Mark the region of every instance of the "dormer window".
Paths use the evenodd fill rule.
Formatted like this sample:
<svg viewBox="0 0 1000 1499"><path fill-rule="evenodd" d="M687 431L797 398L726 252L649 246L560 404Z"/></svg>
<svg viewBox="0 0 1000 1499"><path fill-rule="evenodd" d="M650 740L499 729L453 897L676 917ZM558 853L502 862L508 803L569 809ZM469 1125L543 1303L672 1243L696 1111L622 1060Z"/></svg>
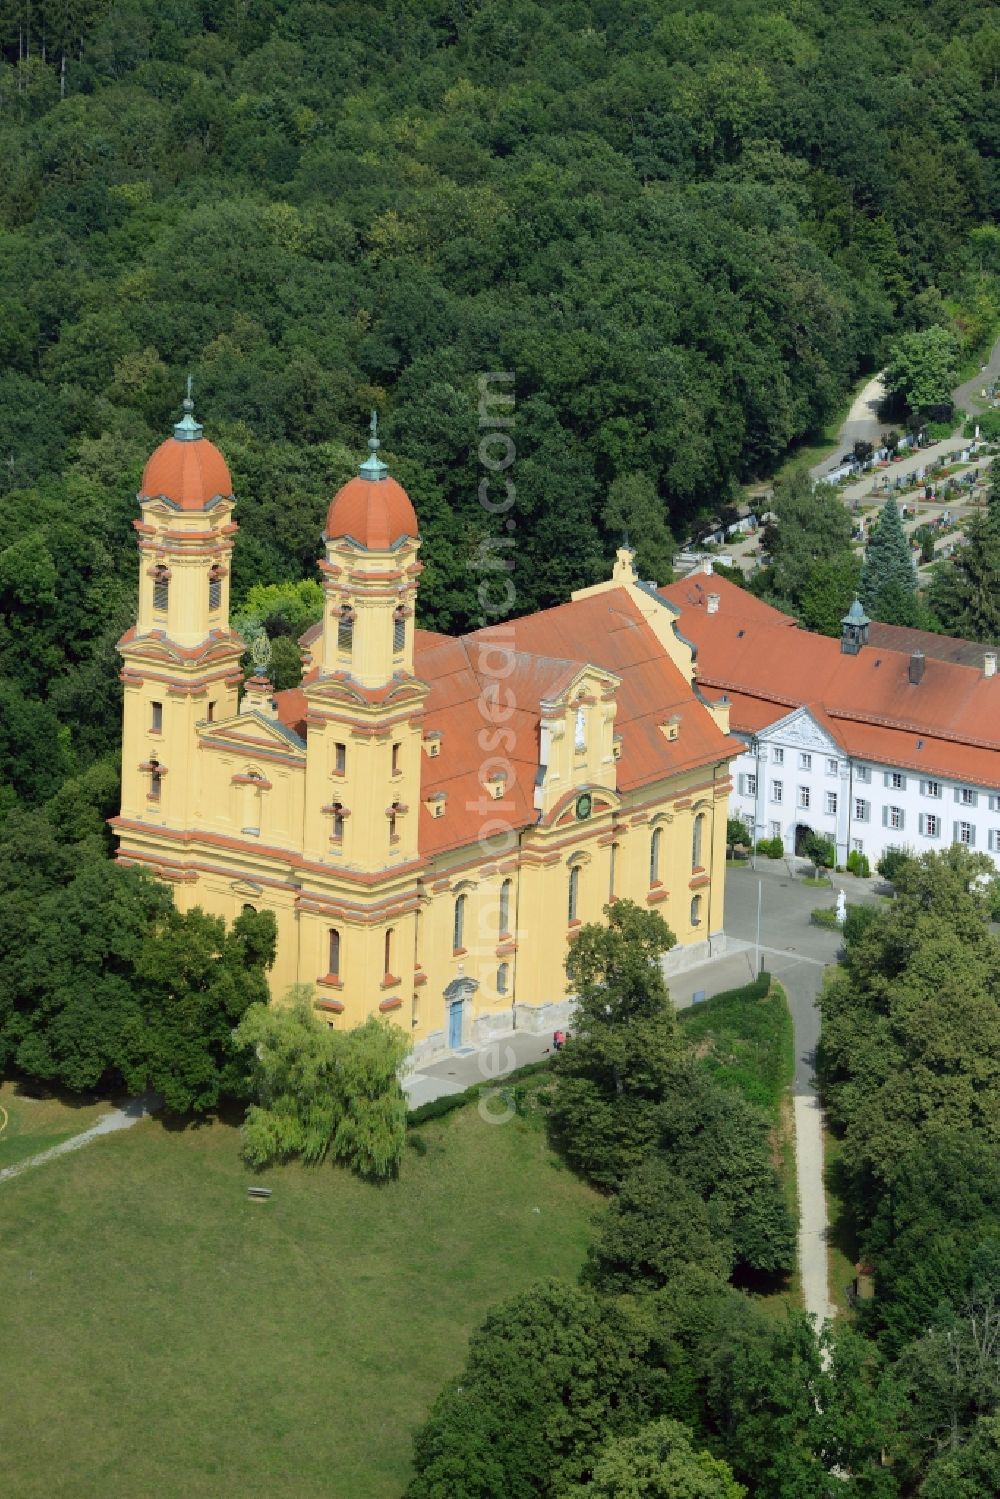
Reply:
<svg viewBox="0 0 1000 1499"><path fill-rule="evenodd" d="M168 568L163 565L157 565L153 571L153 611L165 613L168 609L169 595L169 583L170 573Z"/></svg>
<svg viewBox="0 0 1000 1499"><path fill-rule="evenodd" d="M223 572L221 566L217 563L212 566L208 576L208 602L209 612L216 612L221 608L222 598L222 586Z"/></svg>
<svg viewBox="0 0 1000 1499"><path fill-rule="evenodd" d="M353 649L354 626L356 617L355 612L350 605L346 604L341 607L337 619L337 642L339 651L349 655Z"/></svg>

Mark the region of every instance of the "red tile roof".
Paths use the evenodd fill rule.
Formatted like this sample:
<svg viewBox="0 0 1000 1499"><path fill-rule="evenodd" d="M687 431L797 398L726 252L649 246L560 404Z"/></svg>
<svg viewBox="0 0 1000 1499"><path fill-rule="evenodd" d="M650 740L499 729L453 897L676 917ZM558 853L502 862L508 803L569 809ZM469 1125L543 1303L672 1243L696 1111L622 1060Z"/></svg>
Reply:
<svg viewBox="0 0 1000 1499"><path fill-rule="evenodd" d="M171 436L157 448L146 463L139 491L140 498L166 498L181 510L194 511L203 510L215 498L232 498L232 482L226 462L217 448L203 437L192 440L180 440Z"/></svg>
<svg viewBox="0 0 1000 1499"><path fill-rule="evenodd" d="M368 550L387 551L404 537L415 538L419 535L417 520L411 501L402 486L390 476L375 481L358 474L346 483L334 497L329 508L326 525L326 537L347 537Z"/></svg>
<svg viewBox="0 0 1000 1499"><path fill-rule="evenodd" d="M698 681L703 687L725 691L732 701L732 728L753 733L803 705L852 756L931 771L938 775L1000 786L1000 676L985 678L982 670L926 654L921 681L910 683L910 653L870 643L856 655L842 654L839 641L798 629L791 618L717 575L695 575L660 591L682 610L678 628L697 645ZM718 611L709 614L707 601L710 592L719 596Z"/></svg>
<svg viewBox="0 0 1000 1499"><path fill-rule="evenodd" d="M586 665L610 672L622 679L616 690L615 734L621 736L621 756L617 763L617 789L632 790L682 771L732 758L736 749L668 656L624 589L613 589L457 639L417 629L414 641L414 673L430 687L424 710L424 732L441 734L440 753L423 757L419 841L422 855L477 843L486 824L515 830L535 823L534 786L539 764L541 701L561 697ZM276 694L281 721L297 729L304 717L305 699L300 689ZM503 799L492 801L483 783L492 759L510 765ZM481 699L499 689L503 724L493 722ZM434 818L425 804L435 792L446 795L444 815ZM678 718L678 737L669 741L660 728L671 717ZM512 653L498 668L497 646Z"/></svg>

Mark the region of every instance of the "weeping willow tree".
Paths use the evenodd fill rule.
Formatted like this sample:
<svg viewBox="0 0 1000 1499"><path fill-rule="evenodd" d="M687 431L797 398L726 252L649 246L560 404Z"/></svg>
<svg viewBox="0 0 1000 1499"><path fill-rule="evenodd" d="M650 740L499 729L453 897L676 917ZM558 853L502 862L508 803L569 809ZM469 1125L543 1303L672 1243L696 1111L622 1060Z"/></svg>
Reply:
<svg viewBox="0 0 1000 1499"><path fill-rule="evenodd" d="M329 1156L367 1179L384 1179L396 1174L405 1141L406 1102L399 1084L399 1069L410 1048L410 1041L396 1025L373 1017L349 1032L333 1031L319 1020L312 1009L310 985L293 985L283 1006L253 1005L245 1014L236 1032L236 1040L248 1053L252 1102L243 1127L243 1154L248 1163L258 1168L297 1157L313 1165Z"/></svg>

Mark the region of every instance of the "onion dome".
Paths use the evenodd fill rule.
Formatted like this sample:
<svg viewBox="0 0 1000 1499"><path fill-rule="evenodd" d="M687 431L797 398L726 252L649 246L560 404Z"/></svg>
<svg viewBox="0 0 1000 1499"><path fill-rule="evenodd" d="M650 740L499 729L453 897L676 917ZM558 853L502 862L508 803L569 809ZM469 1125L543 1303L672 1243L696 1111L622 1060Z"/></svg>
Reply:
<svg viewBox="0 0 1000 1499"><path fill-rule="evenodd" d="M373 411L368 445L371 455L360 465L359 474L347 482L335 495L328 512L325 534L328 539L343 538L368 551L389 551L405 539L416 539L418 535L417 519L411 501L402 486L389 475L387 466L378 457L377 414Z"/></svg>
<svg viewBox="0 0 1000 1499"><path fill-rule="evenodd" d="M139 491L140 500L161 498L180 510L191 511L205 510L219 499L232 500L232 481L226 462L217 448L203 436L203 427L194 419L190 378L187 396L183 403L184 417L174 425L174 435L159 446L146 463Z"/></svg>

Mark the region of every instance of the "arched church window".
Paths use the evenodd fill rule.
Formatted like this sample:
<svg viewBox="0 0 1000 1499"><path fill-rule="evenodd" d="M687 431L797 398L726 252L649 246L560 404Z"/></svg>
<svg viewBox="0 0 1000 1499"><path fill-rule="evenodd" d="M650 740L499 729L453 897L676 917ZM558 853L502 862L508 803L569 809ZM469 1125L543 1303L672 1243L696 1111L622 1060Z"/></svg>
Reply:
<svg viewBox="0 0 1000 1499"><path fill-rule="evenodd" d="M328 975L334 978L339 978L341 963L341 936L339 930L335 928L330 928L328 934Z"/></svg>
<svg viewBox="0 0 1000 1499"><path fill-rule="evenodd" d="M652 830L650 842L649 881L651 886L659 882L662 835L662 829L657 827Z"/></svg>
<svg viewBox="0 0 1000 1499"><path fill-rule="evenodd" d="M161 798L162 786L162 771L159 763L156 759L150 762L150 787L149 796L152 801L159 802Z"/></svg>
<svg viewBox="0 0 1000 1499"><path fill-rule="evenodd" d="M691 899L690 914L690 919L693 926L698 926L701 922L702 896L696 895Z"/></svg>
<svg viewBox="0 0 1000 1499"><path fill-rule="evenodd" d="M394 929L390 928L385 931L384 948L384 976L389 978L392 974L392 961L393 949Z"/></svg>
<svg viewBox="0 0 1000 1499"><path fill-rule="evenodd" d="M702 864L703 842L703 834L705 819L705 813L699 813L694 820L692 836L692 868L699 868Z"/></svg>
<svg viewBox="0 0 1000 1499"><path fill-rule="evenodd" d="M569 872L568 895L568 920L572 922L578 919L580 868L577 864L571 868Z"/></svg>
<svg viewBox="0 0 1000 1499"><path fill-rule="evenodd" d="M345 604L341 609L338 616L338 650L345 653L350 653L353 648L354 628L356 615L354 611L350 606Z"/></svg>
<svg viewBox="0 0 1000 1499"><path fill-rule="evenodd" d="M467 898L466 894L461 894L455 899L453 926L453 950L457 951L463 948L464 929Z"/></svg>
<svg viewBox="0 0 1000 1499"><path fill-rule="evenodd" d="M397 655L404 651L406 640L406 615L402 609L396 609L393 618L393 653Z"/></svg>
<svg viewBox="0 0 1000 1499"><path fill-rule="evenodd" d="M499 917L499 931L501 935L506 934L510 929L510 898L512 883L509 878L503 881L500 888Z"/></svg>
<svg viewBox="0 0 1000 1499"><path fill-rule="evenodd" d="M507 995L509 988L509 965L506 961L498 965L496 985L498 994L503 995Z"/></svg>
<svg viewBox="0 0 1000 1499"><path fill-rule="evenodd" d="M335 843L341 843L343 840L345 822L343 804L338 802L333 804L332 839Z"/></svg>

